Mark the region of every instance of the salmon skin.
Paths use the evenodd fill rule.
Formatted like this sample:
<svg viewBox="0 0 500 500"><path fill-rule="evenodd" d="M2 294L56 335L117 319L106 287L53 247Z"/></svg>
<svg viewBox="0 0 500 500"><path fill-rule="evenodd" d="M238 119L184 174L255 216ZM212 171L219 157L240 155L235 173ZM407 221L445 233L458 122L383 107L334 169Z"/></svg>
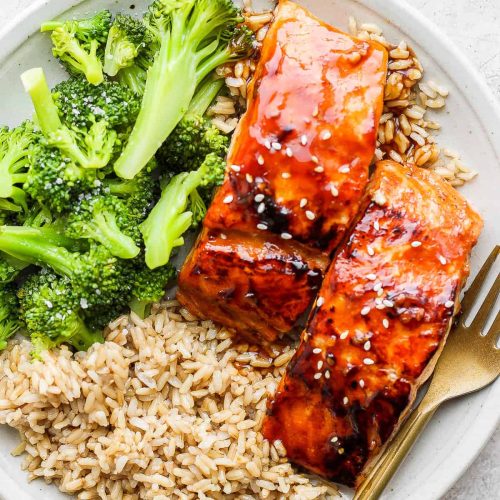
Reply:
<svg viewBox="0 0 500 500"><path fill-rule="evenodd" d="M331 480L350 486L360 483L365 473L394 433L412 405L417 391L431 373L448 334L454 312L458 310L460 290L469 273L469 256L482 228L482 221L458 192L431 172L411 166L407 167L389 161L378 163L364 202L365 209L348 238L339 250L326 276L297 353L291 362L274 398L270 403L262 432L270 441L281 440L290 460Z"/></svg>
<svg viewBox="0 0 500 500"><path fill-rule="evenodd" d="M337 246L356 214L368 181L368 169L374 153L378 123L382 111L387 62L387 51L375 42L358 40L320 21L303 8L289 1L281 1L277 9L275 19L267 34L253 80L249 87L248 108L235 133L229 154L226 178L207 213L201 238L182 270L179 281L179 300L197 316L216 320L256 339L274 340L291 329L308 308L317 291L317 280L304 281L302 267L271 266L272 272L261 274L264 264L272 260L275 249L281 247L281 259L300 262L315 261L312 271L324 276L331 252ZM244 292L252 278L241 241L247 242L251 254L258 254L258 260L253 260L260 286L248 295ZM223 281L216 267L207 263L207 259L220 263L231 277ZM219 247L206 239L225 237L224 245ZM231 281L237 291L233 294L226 293ZM266 251L273 249L267 258Z"/></svg>

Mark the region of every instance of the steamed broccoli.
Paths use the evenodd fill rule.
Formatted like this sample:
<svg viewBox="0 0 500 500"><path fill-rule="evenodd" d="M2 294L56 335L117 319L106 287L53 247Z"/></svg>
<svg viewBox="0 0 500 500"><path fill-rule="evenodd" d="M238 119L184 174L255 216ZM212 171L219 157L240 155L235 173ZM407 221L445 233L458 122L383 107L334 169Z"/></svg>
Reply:
<svg viewBox="0 0 500 500"><path fill-rule="evenodd" d="M121 177L130 179L143 169L185 114L199 84L218 66L224 63L244 57L254 50L254 39L252 33L235 27L243 20L239 11L230 0L155 0L144 20L153 39L151 46L157 49L153 64L149 68L140 112L137 121L126 146L115 164L115 172Z"/></svg>
<svg viewBox="0 0 500 500"><path fill-rule="evenodd" d="M99 85L92 85L79 75L71 78L56 85L53 90L53 97L61 118L66 125L83 129L90 129L95 122L104 120L109 127L121 132L125 132L135 123L140 107L140 99L127 87L116 82L104 81Z"/></svg>
<svg viewBox="0 0 500 500"><path fill-rule="evenodd" d="M0 197L3 202L3 209L11 209L11 211L18 211L16 207L23 210L27 210L27 196L22 187L26 181L30 163L30 159L31 147L37 137L32 123L27 121L14 129L0 128ZM9 203L13 204L9 207Z"/></svg>
<svg viewBox="0 0 500 500"><path fill-rule="evenodd" d="M45 22L41 27L42 32L52 31L51 37L53 44L53 53L65 66L71 74L83 74L91 84L97 85L103 81L103 71L101 59L102 47L106 42L111 23L111 15L109 11L103 11L90 18L78 20L71 20L63 22L57 21Z"/></svg>
<svg viewBox="0 0 500 500"><path fill-rule="evenodd" d="M145 266L142 258L134 266L131 270L132 284L132 299L130 303L130 309L136 313L139 317L144 318L149 314L151 305L161 300L165 294L165 290L168 285L176 275L176 271L174 267L168 264L162 267L152 270Z"/></svg>
<svg viewBox="0 0 500 500"><path fill-rule="evenodd" d="M19 319L19 303L16 294L16 290L14 286L10 285L0 285L0 351L6 348L8 339L18 331L22 324L22 323Z"/></svg>
<svg viewBox="0 0 500 500"><path fill-rule="evenodd" d="M104 72L110 76L115 76L123 69L132 66L139 53L145 49L150 42L150 36L143 22L128 15L124 15L118 14L116 17L108 35L104 57Z"/></svg>
<svg viewBox="0 0 500 500"><path fill-rule="evenodd" d="M121 200L117 197L97 192L84 196L68 216L66 233L69 237L91 239L101 244L109 250L112 255L124 259L130 259L139 255L140 249L135 242L140 240L138 226L140 221L132 210Z"/></svg>
<svg viewBox="0 0 500 500"><path fill-rule="evenodd" d="M84 169L97 170L107 166L113 154L117 139L117 132L111 128L106 120L98 120L94 117L90 120L91 124L88 128L79 128L67 126L61 121L58 108L48 87L44 72L41 68L35 68L25 72L21 76L25 89L30 95L35 108L36 116L42 132L49 146L59 149L64 158L68 158L78 166Z"/></svg>
<svg viewBox="0 0 500 500"><path fill-rule="evenodd" d="M148 267L154 269L166 265L170 259L173 249L184 244L183 234L194 225L196 227L205 214L206 207L196 190L205 183L205 168L201 166L199 170L174 176L162 190L161 198L140 227L145 242L145 260Z"/></svg>
<svg viewBox="0 0 500 500"><path fill-rule="evenodd" d="M127 285L124 276L124 266L123 261L117 259L102 245L91 244L89 251L75 251L76 242L51 227L36 228L12 226L0 226L0 250L25 263L49 267L55 272L70 279L74 290L89 308L95 304L111 304L127 290Z"/></svg>
<svg viewBox="0 0 500 500"><path fill-rule="evenodd" d="M21 316L31 337L35 355L46 349L55 347L63 343L69 344L79 350L86 350L93 344L97 342L104 342L101 332L92 330L86 325L82 316L81 300L72 288L72 284L68 278L58 276L45 270L30 276L23 284L18 292L20 304Z"/></svg>
<svg viewBox="0 0 500 500"><path fill-rule="evenodd" d="M147 76L147 70L141 65L136 62L136 63L128 67L123 69L119 72L117 76L118 80L121 84L126 86L135 94L141 97L144 93Z"/></svg>

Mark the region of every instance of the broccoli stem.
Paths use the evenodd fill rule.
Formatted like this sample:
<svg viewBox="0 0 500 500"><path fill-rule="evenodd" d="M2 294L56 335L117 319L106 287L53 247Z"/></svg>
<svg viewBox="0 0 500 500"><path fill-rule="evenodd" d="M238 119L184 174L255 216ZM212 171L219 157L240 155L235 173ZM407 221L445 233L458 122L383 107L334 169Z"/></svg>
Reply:
<svg viewBox="0 0 500 500"><path fill-rule="evenodd" d="M115 164L115 171L121 178L132 179L141 171L151 159L185 114L194 95L197 84L195 55L187 48L172 48L170 43L163 43L158 54L149 70L144 92L142 104L136 123L123 152ZM182 78L175 76L182 74Z"/></svg>
<svg viewBox="0 0 500 500"><path fill-rule="evenodd" d="M48 21L43 23L42 24L40 30L42 32L54 31L54 30L63 26L63 22L53 21Z"/></svg>
<svg viewBox="0 0 500 500"><path fill-rule="evenodd" d="M182 173L172 178L170 182L163 190L160 200L140 227L145 243L145 260L148 267L154 269L167 264L174 248L184 243L182 235L190 228L193 216L192 212L186 210L191 193L196 190L202 179L203 174L201 170L188 173Z"/></svg>
<svg viewBox="0 0 500 500"><path fill-rule="evenodd" d="M85 351L89 349L94 343L104 343L104 338L101 332L92 330L87 327L83 320L79 319L78 322L76 319L73 329L73 335L68 339L68 343L69 343L79 351Z"/></svg>
<svg viewBox="0 0 500 500"><path fill-rule="evenodd" d="M0 250L16 259L30 264L39 265L48 265L58 273L69 277L73 276L74 266L73 254L65 247L70 247L74 245L74 241L49 228L32 228L20 226L2 226L0 229Z"/></svg>
<svg viewBox="0 0 500 500"><path fill-rule="evenodd" d="M129 303L130 310L136 314L142 319L144 319L149 313L148 309L150 309L150 307L151 303L148 301L140 300L134 297Z"/></svg>
<svg viewBox="0 0 500 500"><path fill-rule="evenodd" d="M20 76L25 89L29 94L32 100L40 127L43 133L46 137L64 127L58 113L58 109L53 100L51 92L49 88L42 68L34 68L25 72Z"/></svg>
<svg viewBox="0 0 500 500"><path fill-rule="evenodd" d="M212 79L212 78L207 81L202 83L196 91L196 93L191 102L186 115L191 116L204 116L209 107L220 92L224 84L224 79Z"/></svg>
<svg viewBox="0 0 500 500"><path fill-rule="evenodd" d="M140 248L137 246L132 238L124 234L120 229L113 214L102 212L94 217L95 224L94 231L94 238L102 244L115 256L124 259L131 259L136 257L140 253Z"/></svg>

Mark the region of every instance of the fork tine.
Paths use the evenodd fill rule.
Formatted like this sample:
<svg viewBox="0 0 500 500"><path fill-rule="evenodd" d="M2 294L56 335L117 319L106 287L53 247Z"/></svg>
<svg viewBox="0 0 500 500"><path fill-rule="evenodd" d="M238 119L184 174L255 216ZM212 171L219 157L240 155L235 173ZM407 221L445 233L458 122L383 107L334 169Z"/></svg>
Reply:
<svg viewBox="0 0 500 500"><path fill-rule="evenodd" d="M483 328L486 322L490 312L496 301L500 290L500 273L496 278L494 283L489 291L480 308L470 325L470 328L478 331Z"/></svg>
<svg viewBox="0 0 500 500"><path fill-rule="evenodd" d="M493 343L496 348L497 341L498 339L498 335L500 332L500 312L499 310L496 317L486 335L488 336L492 335L493 337Z"/></svg>
<svg viewBox="0 0 500 500"><path fill-rule="evenodd" d="M461 303L462 307L462 312L465 316L473 305L481 288L487 276L489 271L495 262L500 250L500 245L497 245L492 251L471 285L467 290Z"/></svg>

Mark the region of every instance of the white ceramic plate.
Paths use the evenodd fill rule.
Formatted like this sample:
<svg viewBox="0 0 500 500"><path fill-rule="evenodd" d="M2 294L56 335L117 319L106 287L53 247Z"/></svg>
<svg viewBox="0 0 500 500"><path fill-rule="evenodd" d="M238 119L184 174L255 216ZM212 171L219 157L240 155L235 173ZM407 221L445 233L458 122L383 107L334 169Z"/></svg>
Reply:
<svg viewBox="0 0 500 500"><path fill-rule="evenodd" d="M465 162L481 172L477 179L463 188L463 192L479 210L485 219L485 228L472 260L473 275L494 245L500 242L500 226L497 221L500 210L500 113L498 105L485 84L468 62L438 30L417 12L397 0L303 0L303 4L310 8L319 16L337 26L346 28L349 14L360 20L374 22L382 26L387 37L395 42L403 38L413 46L424 66L427 76L446 85L451 90L446 110L436 114L443 127L439 142L461 153ZM408 499L425 500L437 499L448 490L475 458L494 430L500 418L500 379L495 384L481 392L447 404L438 412L385 493L384 498L398 500ZM35 66L44 65L52 84L65 75L51 56L49 38L37 32L40 23L61 14L73 5L67 16L91 12L104 7L113 10L128 10L131 4L135 4L135 12L143 10L148 0L45 0L33 2L31 9L0 33L0 123L14 125L31 114L30 100L24 94L19 78L20 72ZM21 459L11 457L9 452L18 442L18 435L4 425L0 429L0 497L11 500L68 498L53 487L38 481L27 484L25 473L20 470Z"/></svg>

